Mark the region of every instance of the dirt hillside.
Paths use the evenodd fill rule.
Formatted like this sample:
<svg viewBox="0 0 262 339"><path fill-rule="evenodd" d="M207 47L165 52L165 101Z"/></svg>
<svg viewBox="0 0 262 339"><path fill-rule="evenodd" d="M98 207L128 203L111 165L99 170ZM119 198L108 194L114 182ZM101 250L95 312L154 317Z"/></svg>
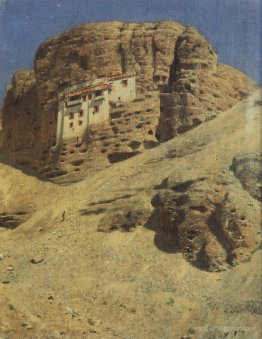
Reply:
<svg viewBox="0 0 262 339"><path fill-rule="evenodd" d="M261 155L261 97L259 92L245 101L222 113L218 117L139 155L89 175L81 182L65 186L41 181L3 163L0 166L0 338L164 338L247 338L256 339L261 337L261 252L260 248L261 232L260 228L261 212L260 198L261 186L260 173Z"/></svg>

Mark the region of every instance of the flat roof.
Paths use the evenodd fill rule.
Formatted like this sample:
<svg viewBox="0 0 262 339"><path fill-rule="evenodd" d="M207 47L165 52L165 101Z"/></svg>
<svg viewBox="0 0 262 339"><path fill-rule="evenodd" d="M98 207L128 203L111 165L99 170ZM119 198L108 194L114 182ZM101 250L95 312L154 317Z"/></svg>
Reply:
<svg viewBox="0 0 262 339"><path fill-rule="evenodd" d="M93 92L100 90L107 90L111 88L112 87L111 85L106 83L102 83L102 84L95 85L86 87L79 89L74 90L66 93L62 95L60 95L59 99L62 100L73 96L80 95Z"/></svg>
<svg viewBox="0 0 262 339"><path fill-rule="evenodd" d="M81 83L77 84L67 88L59 93L59 100L63 100L64 99L75 95L79 95L92 92L101 89L111 89L110 84L107 82L111 81L129 78L133 77L137 74L134 72L131 73L117 74L97 79L93 81L88 81Z"/></svg>

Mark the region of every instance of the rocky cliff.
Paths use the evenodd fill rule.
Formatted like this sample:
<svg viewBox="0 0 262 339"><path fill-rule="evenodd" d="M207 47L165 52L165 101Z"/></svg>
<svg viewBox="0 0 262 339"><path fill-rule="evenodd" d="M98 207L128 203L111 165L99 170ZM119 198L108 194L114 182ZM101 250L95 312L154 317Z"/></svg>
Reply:
<svg viewBox="0 0 262 339"><path fill-rule="evenodd" d="M77 27L42 43L36 53L33 71L22 71L14 75L12 84L7 92L3 109L3 138L1 151L15 162L29 165L48 178L57 178L61 181L76 180L85 175L87 169L103 167L139 153L145 149L156 146L158 142L165 141L202 123L213 118L246 97L255 85L247 76L227 66L218 64L216 54L210 45L195 28L183 26L173 21L151 23L127 23L117 22L89 24ZM99 126L94 126L87 131L80 143L56 145L55 139L58 105L58 93L65 88L83 81L95 79L100 76L128 72L136 72L137 82L137 100L119 110L112 107L109 122Z"/></svg>

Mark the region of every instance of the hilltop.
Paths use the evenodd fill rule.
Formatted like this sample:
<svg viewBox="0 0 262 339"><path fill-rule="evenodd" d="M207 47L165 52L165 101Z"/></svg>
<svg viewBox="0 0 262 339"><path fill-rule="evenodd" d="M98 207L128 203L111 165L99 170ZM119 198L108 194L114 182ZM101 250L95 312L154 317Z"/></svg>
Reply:
<svg viewBox="0 0 262 339"><path fill-rule="evenodd" d="M239 71L218 62L217 54L207 40L193 27L186 27L173 21L150 23L131 23L117 22L86 24L67 31L42 43L36 52L33 70L20 71L15 74L7 92L3 109L3 126L1 152L16 164L22 165L32 169L43 178L59 183L70 183L83 179L87 175L138 154L216 117L222 112L245 99L256 87L256 83ZM100 123L90 123L90 114L103 117L102 112L83 111L81 107L89 100L88 96L83 96L70 104L59 99L64 90L86 83L90 86L101 78L127 77L123 81L128 81L128 74L135 74L136 88L136 97L122 103L110 102L104 120L100 119ZM79 126L87 126L81 134L71 133L72 138L58 132L60 123L66 128L76 129L76 114L84 119L78 121ZM102 93L91 93L92 96L100 95L100 104L106 99L106 90ZM59 104L67 106L66 110L60 113ZM70 121L62 120L64 116L69 117ZM96 105L91 97L91 106ZM110 83L107 88L110 94Z"/></svg>

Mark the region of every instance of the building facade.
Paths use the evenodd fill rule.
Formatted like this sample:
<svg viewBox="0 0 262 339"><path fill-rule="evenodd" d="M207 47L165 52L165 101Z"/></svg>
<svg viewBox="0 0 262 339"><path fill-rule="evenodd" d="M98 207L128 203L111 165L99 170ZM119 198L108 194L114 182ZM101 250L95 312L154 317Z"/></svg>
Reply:
<svg viewBox="0 0 262 339"><path fill-rule="evenodd" d="M82 137L87 127L93 124L98 124L109 121L110 102L125 102L134 100L136 96L136 85L135 74L121 74L99 79L92 82L87 82L73 86L60 93L59 98L59 104L57 130L57 134L56 136L57 142L68 139Z"/></svg>
<svg viewBox="0 0 262 339"><path fill-rule="evenodd" d="M132 101L136 98L136 79L134 75L132 77L130 74L128 78L127 75L123 74L122 75L118 75L107 77L107 80L111 87L109 91L109 100L114 102L121 101L125 102Z"/></svg>

